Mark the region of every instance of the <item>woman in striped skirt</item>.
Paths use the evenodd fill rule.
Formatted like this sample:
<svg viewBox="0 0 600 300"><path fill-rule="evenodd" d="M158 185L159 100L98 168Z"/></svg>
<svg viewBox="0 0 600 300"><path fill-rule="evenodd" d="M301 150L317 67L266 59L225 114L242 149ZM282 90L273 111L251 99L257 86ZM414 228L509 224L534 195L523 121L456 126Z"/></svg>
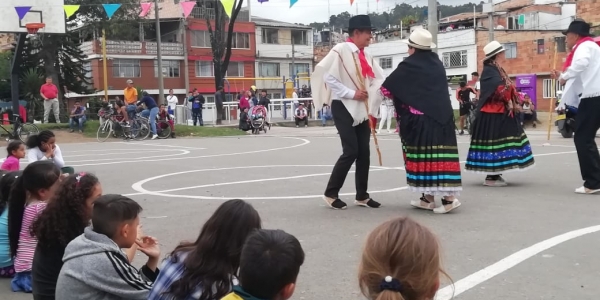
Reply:
<svg viewBox="0 0 600 300"><path fill-rule="evenodd" d="M471 143L467 159L466 170L487 175L484 182L485 186L507 186L502 174L514 171L521 171L531 168L535 164L529 140L517 118L519 99L515 86L499 63L504 55L504 47L494 40L484 47L485 57L483 71L481 75L481 91L476 119L473 124L473 131L471 135Z"/></svg>
<svg viewBox="0 0 600 300"><path fill-rule="evenodd" d="M462 189L461 182L461 174L453 116L453 111L448 93L445 69L437 54L430 51L436 45L431 42L431 35L427 30L417 29L412 33L408 42L410 56L400 63L397 68L386 80L382 86L382 93L393 100L395 108L400 118L400 135L402 140L407 181L410 190L422 194L422 198L411 201L411 205L417 208L433 211L435 213L446 213L460 206L457 197Z"/></svg>

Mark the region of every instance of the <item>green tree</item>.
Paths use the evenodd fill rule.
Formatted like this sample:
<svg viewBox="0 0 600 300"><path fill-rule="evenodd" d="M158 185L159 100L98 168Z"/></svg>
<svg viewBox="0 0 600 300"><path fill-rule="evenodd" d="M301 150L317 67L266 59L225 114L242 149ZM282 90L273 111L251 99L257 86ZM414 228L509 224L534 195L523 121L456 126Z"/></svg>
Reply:
<svg viewBox="0 0 600 300"><path fill-rule="evenodd" d="M233 10L231 14L231 18L228 18L219 0L205 0L203 4L210 10L211 6L215 14L205 13L205 18L207 25L210 38L213 60L213 64L215 80L215 89L223 85L224 79L227 71L232 50L232 41L234 33L234 26L244 0L234 0ZM220 125L222 120L223 103L216 103L217 115L216 125Z"/></svg>
<svg viewBox="0 0 600 300"><path fill-rule="evenodd" d="M42 85L44 81L43 75L39 69L35 68L28 68L30 69L25 69L20 77L19 87L23 100L27 101L28 112L28 116L30 116L34 119L41 119L43 116L43 103L39 92Z"/></svg>
<svg viewBox="0 0 600 300"><path fill-rule="evenodd" d="M10 73L12 55L12 51L5 51L0 53L0 99L10 99L11 95L10 80L11 71Z"/></svg>

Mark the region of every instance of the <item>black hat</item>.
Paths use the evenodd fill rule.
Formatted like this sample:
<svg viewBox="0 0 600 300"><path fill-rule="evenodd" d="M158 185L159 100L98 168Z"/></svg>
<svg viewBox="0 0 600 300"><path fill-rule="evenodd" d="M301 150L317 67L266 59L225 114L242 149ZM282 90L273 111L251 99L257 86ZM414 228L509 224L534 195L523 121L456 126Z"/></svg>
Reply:
<svg viewBox="0 0 600 300"><path fill-rule="evenodd" d="M562 32L565 36L568 33L574 33L580 36L586 37L591 36L590 31L590 24L586 22L582 19L575 19L575 20L571 22L567 30Z"/></svg>
<svg viewBox="0 0 600 300"><path fill-rule="evenodd" d="M357 29L359 30L363 30L367 29L372 30L376 30L376 28L372 26L370 18L368 15L357 15L352 17L351 17L349 21L349 25L346 31Z"/></svg>

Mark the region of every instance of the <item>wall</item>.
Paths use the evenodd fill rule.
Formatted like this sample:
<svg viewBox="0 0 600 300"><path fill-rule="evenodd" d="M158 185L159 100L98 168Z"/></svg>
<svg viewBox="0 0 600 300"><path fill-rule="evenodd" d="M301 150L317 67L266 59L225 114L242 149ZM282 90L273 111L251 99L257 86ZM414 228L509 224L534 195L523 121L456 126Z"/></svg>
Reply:
<svg viewBox="0 0 600 300"><path fill-rule="evenodd" d="M578 0L577 5L576 14L578 18L581 18L588 22L592 23L592 25L596 27L600 26L600 0Z"/></svg>
<svg viewBox="0 0 600 300"><path fill-rule="evenodd" d="M244 22L236 22L234 25L234 32L249 33L249 49L232 49L230 61L235 62L243 63L244 73L244 78L228 78L229 86L225 82L224 86L226 90L229 88L234 89L238 89L242 88L246 89L255 84L254 79L255 71L254 67L256 46L255 28L254 23ZM214 77L196 77L196 61L212 61L212 52L211 48L206 48L192 47L192 40L190 30L194 30L207 31L206 20L200 19L188 19L188 31L186 31L186 37L188 44L189 70L190 89L197 88L201 94L215 94L215 81ZM226 28L229 26L226 23Z"/></svg>
<svg viewBox="0 0 600 300"><path fill-rule="evenodd" d="M506 59L502 63L503 69L512 77L523 74L538 74L538 88L537 92L538 108L544 110L549 110L549 99L543 99L543 79L548 79L552 68L560 69L567 54L566 52L558 52L554 62L554 57L555 37L564 37L560 31L511 30L497 30L495 33L495 39L501 43L517 43L517 51L516 58ZM483 58L483 48L488 42L488 31L477 31L477 52ZM544 54L538 54L537 39L544 39ZM478 70L482 70L482 61L478 58Z"/></svg>
<svg viewBox="0 0 600 300"><path fill-rule="evenodd" d="M255 31L256 41L256 50L257 57L266 58L291 58L292 53L291 36L291 29L285 28L278 28L278 40L279 44L262 44L262 31L263 27L257 26ZM307 32L307 45L293 45L297 56L312 59L313 47L313 41L314 37L311 29L305 29ZM303 30L301 29L293 29L296 30Z"/></svg>
<svg viewBox="0 0 600 300"><path fill-rule="evenodd" d="M133 80L136 87L140 87L144 89L158 89L158 79L154 73L154 60L140 60L140 77L124 78L113 76L113 70L112 66L113 60L109 60L107 64L108 82L109 90L123 90L126 86L126 81L129 79ZM103 65L101 59L90 60L92 71L93 85L96 90L104 90L104 84ZM180 63L180 76L174 78L168 77L164 77L164 85L166 92L169 89L185 89L184 71L183 60Z"/></svg>

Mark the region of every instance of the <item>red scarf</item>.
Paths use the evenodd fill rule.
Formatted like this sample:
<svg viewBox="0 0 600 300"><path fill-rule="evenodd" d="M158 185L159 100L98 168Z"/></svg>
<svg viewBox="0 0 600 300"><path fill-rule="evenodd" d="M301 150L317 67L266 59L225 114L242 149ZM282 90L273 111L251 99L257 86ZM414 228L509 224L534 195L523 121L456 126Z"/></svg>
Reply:
<svg viewBox="0 0 600 300"><path fill-rule="evenodd" d="M575 52L580 44L587 41L591 41L594 42L593 38L589 37L585 37L580 39L579 39L576 44L570 52L567 57L564 64L563 68L563 72L567 70L567 68L571 65L573 58Z"/></svg>
<svg viewBox="0 0 600 300"><path fill-rule="evenodd" d="M367 61L364 51L364 49L359 49L359 59L361 67L362 72L362 76L366 78L368 77L371 78L375 78L375 75L372 69L372 68ZM346 42L354 43L352 39L348 38Z"/></svg>

